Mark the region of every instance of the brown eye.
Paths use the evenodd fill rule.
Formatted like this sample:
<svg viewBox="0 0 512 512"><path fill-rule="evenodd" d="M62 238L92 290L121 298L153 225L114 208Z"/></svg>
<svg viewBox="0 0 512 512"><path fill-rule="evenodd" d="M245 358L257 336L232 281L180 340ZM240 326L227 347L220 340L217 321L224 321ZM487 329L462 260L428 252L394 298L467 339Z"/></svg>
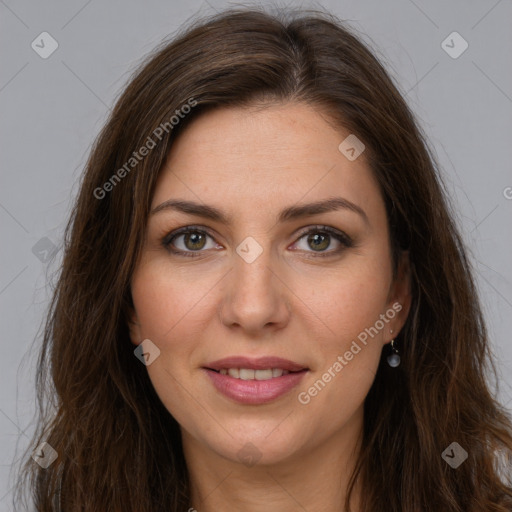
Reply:
<svg viewBox="0 0 512 512"><path fill-rule="evenodd" d="M203 248L206 242L206 239L204 234L196 232L192 233L189 233L182 235L184 238L184 244L187 249L194 250L198 250Z"/></svg>
<svg viewBox="0 0 512 512"><path fill-rule="evenodd" d="M171 252L177 254L189 256L200 255L203 250L215 248L219 247L214 241L212 236L203 230L190 227L187 227L171 233L165 237L162 241L163 246ZM208 246L209 239L211 244Z"/></svg>
<svg viewBox="0 0 512 512"><path fill-rule="evenodd" d="M328 248L330 244L330 235L321 233L317 233L313 234L309 234L307 238L307 242L310 246L312 248L316 251L322 251Z"/></svg>
<svg viewBox="0 0 512 512"><path fill-rule="evenodd" d="M347 235L341 231L335 229L328 226L317 226L319 227L310 228L304 231L296 243L295 241L296 248L307 253L317 253L312 256L331 256L339 253L347 248L354 247L354 241Z"/></svg>

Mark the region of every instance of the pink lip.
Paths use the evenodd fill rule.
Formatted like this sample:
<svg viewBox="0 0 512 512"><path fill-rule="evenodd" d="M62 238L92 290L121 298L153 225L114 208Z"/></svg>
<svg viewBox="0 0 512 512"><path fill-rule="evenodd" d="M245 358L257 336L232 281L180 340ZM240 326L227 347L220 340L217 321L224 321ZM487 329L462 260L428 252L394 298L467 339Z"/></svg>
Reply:
<svg viewBox="0 0 512 512"><path fill-rule="evenodd" d="M309 369L297 363L277 357L263 357L254 359L238 356L222 359L205 365L204 369L217 390L227 397L241 404L254 405L263 404L275 400L297 386ZM263 369L278 368L294 372L267 380L243 380L234 378L228 375L223 375L217 372L223 368L227 369L232 368Z"/></svg>
<svg viewBox="0 0 512 512"><path fill-rule="evenodd" d="M270 379L261 381L255 380L243 380L234 378L228 375L223 375L207 368L204 369L217 390L227 397L241 404L254 405L263 404L274 400L283 395L298 385L308 370L299 371Z"/></svg>
<svg viewBox="0 0 512 512"><path fill-rule="evenodd" d="M290 371L300 371L308 368L295 362L277 357L269 356L251 359L243 356L233 356L214 361L203 366L206 368L216 370L234 368L261 369L278 368Z"/></svg>

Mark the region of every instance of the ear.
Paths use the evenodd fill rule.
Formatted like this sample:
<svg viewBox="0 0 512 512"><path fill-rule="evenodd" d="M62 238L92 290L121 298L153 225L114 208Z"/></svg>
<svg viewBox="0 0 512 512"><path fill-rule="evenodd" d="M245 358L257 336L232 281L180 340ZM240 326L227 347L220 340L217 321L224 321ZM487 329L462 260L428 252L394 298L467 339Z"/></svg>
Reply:
<svg viewBox="0 0 512 512"><path fill-rule="evenodd" d="M130 339L133 344L137 346L143 341L140 324L137 314L133 305L130 309L128 324L129 330Z"/></svg>
<svg viewBox="0 0 512 512"><path fill-rule="evenodd" d="M393 311L397 314L389 321L384 334L384 342L388 343L397 336L403 327L409 314L411 303L411 273L409 255L409 251L402 251L398 265L397 274L395 279L392 284L387 306L389 311ZM391 334L390 330L394 331Z"/></svg>

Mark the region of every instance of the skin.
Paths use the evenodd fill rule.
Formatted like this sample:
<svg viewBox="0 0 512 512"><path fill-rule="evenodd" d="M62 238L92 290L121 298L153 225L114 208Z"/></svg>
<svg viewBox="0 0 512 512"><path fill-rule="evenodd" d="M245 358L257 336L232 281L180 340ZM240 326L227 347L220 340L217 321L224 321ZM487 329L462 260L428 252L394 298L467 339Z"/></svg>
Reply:
<svg viewBox="0 0 512 512"><path fill-rule="evenodd" d="M393 280L388 227L384 203L378 187L363 155L350 162L337 148L349 133L335 128L315 109L302 103L286 103L263 108L225 108L202 115L192 122L176 141L158 180L151 208L173 198L213 205L232 218L228 224L166 208L150 216L144 250L132 278L133 314L130 339L136 345L149 338L161 353L147 368L152 384L166 408L179 421L192 485L192 506L200 512L231 510L283 512L301 510L341 511L347 483L359 448L363 422L363 403L374 379L383 345L395 338L406 320L410 302L407 253L401 261L397 279ZM217 392L202 368L209 362L232 355L259 356L274 355L300 363L309 370L297 388L265 405L240 405ZM370 327L398 301L403 307L306 406L298 401L298 392L306 391L346 352L360 333ZM365 210L368 222L348 208L278 223L278 214L285 207L328 199L340 195ZM174 248L197 255L193 257L172 254L161 240L179 228L192 225L211 230L203 245L182 235L174 239ZM316 228L320 235L322 226L329 226L352 237L355 246L346 247L331 236L316 250L303 228ZM247 236L253 237L264 250L256 260L248 264L235 250ZM251 466L241 463L238 453L250 441L261 458ZM352 503L357 511L361 489L358 484Z"/></svg>

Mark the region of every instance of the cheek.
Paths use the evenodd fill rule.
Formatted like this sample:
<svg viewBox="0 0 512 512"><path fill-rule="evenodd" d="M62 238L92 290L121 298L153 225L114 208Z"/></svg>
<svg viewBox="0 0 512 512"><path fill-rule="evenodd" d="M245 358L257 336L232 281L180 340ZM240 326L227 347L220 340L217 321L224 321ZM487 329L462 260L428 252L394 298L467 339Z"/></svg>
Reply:
<svg viewBox="0 0 512 512"><path fill-rule="evenodd" d="M193 279L180 277L179 269L175 268L171 271L165 263L153 262L140 268L134 275L131 288L133 300L143 336L153 340L157 343L169 344L186 330L187 337L191 337L196 332L201 333L200 313L204 308L208 293L214 282L213 278L209 280L206 276L197 276Z"/></svg>
<svg viewBox="0 0 512 512"><path fill-rule="evenodd" d="M386 308L391 278L384 265L378 266L365 264L354 265L347 269L343 268L328 275L319 274L316 278L308 279L301 278L301 282L297 282L295 289L305 304L321 319L331 343L335 341L336 348L340 349L348 340L353 339L361 332L374 325Z"/></svg>
<svg viewBox="0 0 512 512"><path fill-rule="evenodd" d="M315 336L315 343L309 346L307 350L314 353L316 364L311 374L298 391L297 398L300 408L304 407L310 428L315 428L318 422L316 418L322 418L322 422L329 431L337 429L349 419L362 405L375 378L382 350L382 337L384 333L379 316L386 312L384 286L375 282L362 286L357 279L353 281L345 281L343 290L335 289L329 295L330 301L326 300L324 305L330 314L326 323L329 328L329 336Z"/></svg>
<svg viewBox="0 0 512 512"><path fill-rule="evenodd" d="M317 280L321 287L304 286L301 293L305 303L311 306L321 319L314 343L309 344L308 351L313 351L317 364L313 373L301 389L307 396L303 395L304 401L310 400L310 411L328 416L330 421L339 420L341 412L349 413L357 408L363 401L373 382L378 366L383 345L383 336L389 327L385 320L391 320L395 314L386 316L388 309L387 301L391 279L391 272L385 264L380 264L376 252L376 258L368 260L360 259L361 264L340 271L335 275ZM331 409L329 403L341 405Z"/></svg>
<svg viewBox="0 0 512 512"><path fill-rule="evenodd" d="M190 429L194 429L194 422L191 422L191 410L196 402L189 397L198 395L189 381L194 351L199 347L199 341L204 328L201 324L202 299L206 293L203 287L195 286L188 280L180 279L176 272L171 272L163 265L152 262L139 268L132 278L132 295L140 327L141 339L150 339L160 349L160 355L147 368L148 375L157 394L166 408L181 425L185 425Z"/></svg>

